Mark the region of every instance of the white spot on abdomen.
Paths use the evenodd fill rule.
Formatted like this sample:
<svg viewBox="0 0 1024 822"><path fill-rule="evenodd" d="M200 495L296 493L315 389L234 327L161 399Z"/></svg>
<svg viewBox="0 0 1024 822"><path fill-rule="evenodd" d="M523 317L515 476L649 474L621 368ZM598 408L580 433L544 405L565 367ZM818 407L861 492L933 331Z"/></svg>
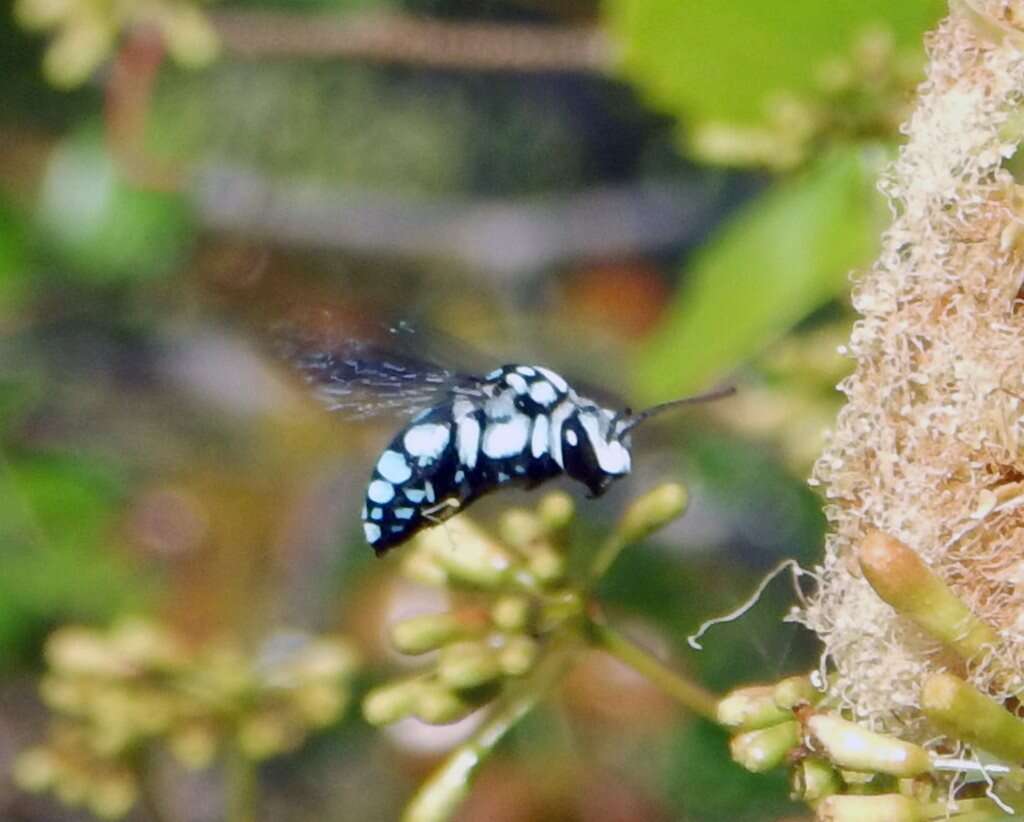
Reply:
<svg viewBox="0 0 1024 822"><path fill-rule="evenodd" d="M363 527L365 536L368 542L372 544L381 538L381 531L380 527L372 523L364 523Z"/></svg>
<svg viewBox="0 0 1024 822"><path fill-rule="evenodd" d="M427 423L412 426L403 437L403 445L410 456L418 459L421 465L437 459L442 453L450 438L450 431L447 425L432 423Z"/></svg>
<svg viewBox="0 0 1024 822"><path fill-rule="evenodd" d="M568 391L568 385L562 377L549 369L538 366L537 369L543 376L547 378L554 387L559 391L564 392Z"/></svg>
<svg viewBox="0 0 1024 822"><path fill-rule="evenodd" d="M492 422L488 424L483 434L482 450L486 456L495 459L510 457L521 453L526 445L529 434L529 418L522 414L518 414L508 421Z"/></svg>
<svg viewBox="0 0 1024 822"><path fill-rule="evenodd" d="M394 496L394 488L392 484L386 481L377 479L371 482L368 488L367 494L368 498L374 502L383 504L389 502Z"/></svg>
<svg viewBox="0 0 1024 822"><path fill-rule="evenodd" d="M545 380L536 382L530 387L530 397L536 402L541 405L549 405L555 401L557 397L556 391L550 382Z"/></svg>
<svg viewBox="0 0 1024 822"><path fill-rule="evenodd" d="M505 381L516 393L521 395L527 393L528 390L528 386L525 379L517 373L506 374Z"/></svg>
<svg viewBox="0 0 1024 822"><path fill-rule="evenodd" d="M472 470L477 462L480 440L480 425L475 417L467 416L457 421L456 439L459 462Z"/></svg>
<svg viewBox="0 0 1024 822"><path fill-rule="evenodd" d="M387 480L392 483L399 484L409 479L412 472L405 458L401 453L390 449L384 451L377 464L377 471Z"/></svg>
<svg viewBox="0 0 1024 822"><path fill-rule="evenodd" d="M534 419L531 440L531 453L534 458L538 458L546 452L548 447L548 438L549 434L548 419L545 415L539 415Z"/></svg>

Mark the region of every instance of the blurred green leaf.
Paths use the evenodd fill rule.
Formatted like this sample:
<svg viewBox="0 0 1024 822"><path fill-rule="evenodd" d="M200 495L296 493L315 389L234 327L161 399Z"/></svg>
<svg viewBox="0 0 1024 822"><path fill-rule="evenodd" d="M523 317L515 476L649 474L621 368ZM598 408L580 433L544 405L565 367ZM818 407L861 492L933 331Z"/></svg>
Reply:
<svg viewBox="0 0 1024 822"><path fill-rule="evenodd" d="M783 770L762 774L754 774L742 769L730 759L727 733L703 719L683 725L674 739L669 772L666 776L668 797L682 818L710 822L752 822L778 818L788 812L798 813L799 807L787 799L788 787L786 776Z"/></svg>
<svg viewBox="0 0 1024 822"><path fill-rule="evenodd" d="M113 516L122 493L121 480L101 466L73 458L35 455L0 463L0 553L4 570L0 577L0 668L32 652L31 646L53 622L71 618L89 620L104 619L141 600L145 587L125 556L119 556L114 545Z"/></svg>
<svg viewBox="0 0 1024 822"><path fill-rule="evenodd" d="M15 211L4 201L0 199L0 312L8 312L17 307L24 296L26 281L23 248L24 228Z"/></svg>
<svg viewBox="0 0 1024 822"><path fill-rule="evenodd" d="M44 180L39 211L40 226L52 249L70 272L99 285L156 277L167 273L180 263L191 237L191 226L184 200L176 194L138 189L130 185L119 173L114 161L94 129L85 129L69 139L54 152Z"/></svg>
<svg viewBox="0 0 1024 822"><path fill-rule="evenodd" d="M762 117L765 97L779 91L800 92L811 88L817 71L827 59L843 54L867 26L883 26L892 32L897 45L920 47L923 32L934 23L946 6L938 0L833 0L786 0L768 3L757 0L733 0L719 3L678 0L605 0L603 8L606 24L624 48L622 69L648 96L655 105L676 116L749 123Z"/></svg>
<svg viewBox="0 0 1024 822"><path fill-rule="evenodd" d="M636 393L645 400L662 399L702 387L712 378L739 365L815 309L847 290L849 270L868 261L880 230L881 198L872 188L877 169L868 152L848 149L827 155L804 174L776 186L746 205L701 251L685 273L685 280L661 325L639 352Z"/></svg>

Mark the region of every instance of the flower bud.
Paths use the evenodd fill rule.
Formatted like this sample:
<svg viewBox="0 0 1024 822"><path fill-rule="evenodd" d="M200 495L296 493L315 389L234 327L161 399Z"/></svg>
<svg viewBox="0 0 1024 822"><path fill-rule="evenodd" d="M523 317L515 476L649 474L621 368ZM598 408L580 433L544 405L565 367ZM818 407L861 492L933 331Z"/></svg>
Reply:
<svg viewBox="0 0 1024 822"><path fill-rule="evenodd" d="M900 777L912 777L931 771L931 761L926 751L919 746L888 736L868 731L851 722L825 714L815 714L806 721L805 726L816 746L823 750L831 761L840 767L852 770L888 774Z"/></svg>
<svg viewBox="0 0 1024 822"><path fill-rule="evenodd" d="M717 718L722 725L728 728L747 730L753 730L768 727L793 718L792 713L777 706L774 697L774 688L770 686L753 686L734 690L719 701L717 707Z"/></svg>
<svg viewBox="0 0 1024 822"><path fill-rule="evenodd" d="M515 568L511 557L507 551L464 517L455 517L442 527L431 528L420 533L417 539L417 546L427 551L449 575L453 579L476 588L493 589L501 586L512 574Z"/></svg>
<svg viewBox="0 0 1024 822"><path fill-rule="evenodd" d="M567 493L559 491L547 494L541 499L537 507L537 513L547 534L553 534L562 530L570 524L574 515L574 504L572 499Z"/></svg>
<svg viewBox="0 0 1024 822"><path fill-rule="evenodd" d="M881 598L928 633L954 650L964 659L972 658L985 648L998 642L995 631L976 617L936 573L927 566L916 552L900 541L879 531L871 531L859 546L859 561L865 577Z"/></svg>
<svg viewBox="0 0 1024 822"><path fill-rule="evenodd" d="M418 692L414 711L415 715L428 724L449 724L460 720L478 708L478 704L437 683L424 683Z"/></svg>
<svg viewBox="0 0 1024 822"><path fill-rule="evenodd" d="M807 757L798 763L793 772L793 798L813 805L825 797L836 793L842 789L843 783L839 774L827 761L814 757Z"/></svg>
<svg viewBox="0 0 1024 822"><path fill-rule="evenodd" d="M463 638L471 632L465 620L451 612L436 614L426 614L404 619L394 624L390 629L391 641L395 648L404 654L419 654L435 650L454 639Z"/></svg>
<svg viewBox="0 0 1024 822"><path fill-rule="evenodd" d="M923 822L926 818L925 807L913 799L897 794L885 794L872 796L835 795L825 798L816 809L817 822L896 822Z"/></svg>
<svg viewBox="0 0 1024 822"><path fill-rule="evenodd" d="M497 655L494 650L478 642L463 642L445 647L442 651L437 668L438 677L448 687L458 690L470 689L488 683L501 676L502 671Z"/></svg>
<svg viewBox="0 0 1024 822"><path fill-rule="evenodd" d="M510 638L500 652L498 657L501 670L507 676L521 676L531 670L539 654L539 650L537 642L528 637L520 635Z"/></svg>
<svg viewBox="0 0 1024 822"><path fill-rule="evenodd" d="M764 729L751 731L734 737L730 743L730 750L733 759L747 770L758 773L772 769L782 763L789 752L798 745L800 738L799 724L795 721L788 721Z"/></svg>
<svg viewBox="0 0 1024 822"><path fill-rule="evenodd" d="M411 714L415 708L423 682L421 677L386 684L372 689L364 698L362 708L364 717L368 723L377 726L393 723Z"/></svg>
<svg viewBox="0 0 1024 822"><path fill-rule="evenodd" d="M922 710L935 725L955 739L964 741L990 752L1011 762L1018 762L1024 759L1024 721L1014 716L1001 705L951 673L932 674L925 682L922 691Z"/></svg>

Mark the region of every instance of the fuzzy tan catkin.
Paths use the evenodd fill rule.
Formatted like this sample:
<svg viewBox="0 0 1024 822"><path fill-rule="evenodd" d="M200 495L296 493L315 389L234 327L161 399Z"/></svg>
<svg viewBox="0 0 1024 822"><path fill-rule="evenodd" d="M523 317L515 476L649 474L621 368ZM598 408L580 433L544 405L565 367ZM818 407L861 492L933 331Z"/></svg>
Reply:
<svg viewBox="0 0 1024 822"><path fill-rule="evenodd" d="M830 529L817 592L798 617L824 641L824 661L836 672L832 689L844 709L866 726L920 741L936 736L919 711L920 687L926 673L951 669L996 697L1019 688L1024 670L1024 504L1024 471L1022 403L1024 399L1024 302L1019 294L1024 273L1024 198L1006 164L1019 147L1024 129L1024 1L953 3L949 17L928 37L929 68L905 132L906 143L879 183L894 215L876 262L855 284L852 303L859 314L847 349L857 368L839 387L848 397L810 480L824 492ZM878 597L856 568L855 549L870 529L879 529L912 546L977 615L999 631L1000 645L981 657L963 664Z"/></svg>

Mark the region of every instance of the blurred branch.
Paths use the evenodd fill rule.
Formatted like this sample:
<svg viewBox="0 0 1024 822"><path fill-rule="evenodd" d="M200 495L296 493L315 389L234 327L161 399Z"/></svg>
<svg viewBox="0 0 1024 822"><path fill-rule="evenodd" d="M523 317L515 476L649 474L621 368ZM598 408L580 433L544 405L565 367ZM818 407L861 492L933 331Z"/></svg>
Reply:
<svg viewBox="0 0 1024 822"><path fill-rule="evenodd" d="M299 15L260 11L213 14L214 25L228 55L246 57L340 58L479 71L552 72L605 72L614 65L614 49L604 33L595 25L566 26L435 21L396 13L367 13L343 15Z"/></svg>
<svg viewBox="0 0 1024 822"><path fill-rule="evenodd" d="M274 245L312 247L370 254L384 258L438 257L482 269L501 277L512 277L563 262L651 253L691 242L702 236L717 209L714 194L701 182L643 182L630 186L600 187L574 194L541 197L512 201L504 199L426 198L354 189L330 189L308 184L281 184L248 169L220 167L200 173L193 182L193 196L202 219L212 229L256 236Z"/></svg>

